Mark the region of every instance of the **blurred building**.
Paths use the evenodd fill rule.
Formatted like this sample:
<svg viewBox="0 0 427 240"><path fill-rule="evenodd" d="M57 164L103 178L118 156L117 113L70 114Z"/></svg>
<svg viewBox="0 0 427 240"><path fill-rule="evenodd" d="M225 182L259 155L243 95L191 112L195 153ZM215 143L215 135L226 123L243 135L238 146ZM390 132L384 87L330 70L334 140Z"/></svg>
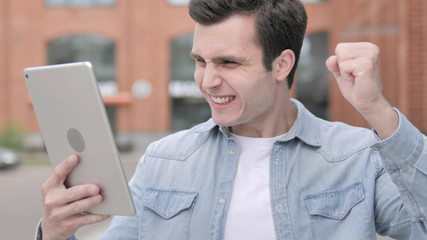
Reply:
<svg viewBox="0 0 427 240"><path fill-rule="evenodd" d="M192 43L193 22L188 14L185 0L0 0L0 128L9 120L21 122L29 132L38 132L38 125L27 92L22 72L25 67L87 60L93 63L115 132L121 134L147 132L168 132L188 127L208 118L210 111L193 83L194 64L189 55ZM326 119L343 121L352 125L367 126L363 119L342 97L337 86L324 67L324 61L333 51L337 42L362 41L371 41L381 47L382 73L385 94L392 104L397 107L422 131L427 132L427 66L427 1L413 0L337 0L317 1L305 1L309 19L308 30L295 85L292 94L306 103L313 112Z"/></svg>

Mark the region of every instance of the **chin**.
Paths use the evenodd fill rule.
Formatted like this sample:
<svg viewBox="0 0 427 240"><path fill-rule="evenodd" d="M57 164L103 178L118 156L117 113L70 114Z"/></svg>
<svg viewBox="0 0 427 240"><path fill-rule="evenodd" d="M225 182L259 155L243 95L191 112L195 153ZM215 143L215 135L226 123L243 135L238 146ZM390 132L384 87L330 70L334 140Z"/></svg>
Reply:
<svg viewBox="0 0 427 240"><path fill-rule="evenodd" d="M229 127L237 125L236 120L231 119L229 118L219 117L212 115L212 118L215 123L220 126Z"/></svg>
<svg viewBox="0 0 427 240"><path fill-rule="evenodd" d="M227 126L226 121L222 118L215 116L215 114L212 114L212 118L214 122L218 125L223 126Z"/></svg>

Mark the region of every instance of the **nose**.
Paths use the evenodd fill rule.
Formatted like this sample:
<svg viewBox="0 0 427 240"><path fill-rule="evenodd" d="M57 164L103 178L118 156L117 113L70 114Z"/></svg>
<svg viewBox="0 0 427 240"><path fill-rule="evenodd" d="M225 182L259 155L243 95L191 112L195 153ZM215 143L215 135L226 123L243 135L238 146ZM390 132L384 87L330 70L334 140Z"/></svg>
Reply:
<svg viewBox="0 0 427 240"><path fill-rule="evenodd" d="M204 70L202 78L202 82L201 87L206 90L213 89L217 88L221 84L222 80L221 79L217 67L212 64L207 64Z"/></svg>

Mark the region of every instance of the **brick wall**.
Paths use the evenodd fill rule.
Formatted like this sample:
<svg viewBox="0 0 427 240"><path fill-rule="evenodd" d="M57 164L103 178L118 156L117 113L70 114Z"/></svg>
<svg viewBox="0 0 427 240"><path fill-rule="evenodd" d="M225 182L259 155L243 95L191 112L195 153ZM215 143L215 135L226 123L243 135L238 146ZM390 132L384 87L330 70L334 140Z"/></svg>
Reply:
<svg viewBox="0 0 427 240"><path fill-rule="evenodd" d="M7 28L8 24L8 20L7 3L6 1L0 1L0 128L4 125L6 120L4 116L7 116L7 107L6 103L7 97L6 93L8 84L6 80L7 79L6 60L6 56L8 55L7 51L6 40L5 42Z"/></svg>
<svg viewBox="0 0 427 240"><path fill-rule="evenodd" d="M170 122L170 106L168 94L169 70L169 40L176 36L192 32L194 24L189 17L185 6L179 7L168 6L166 1L134 0L118 0L116 6L95 8L50 8L46 7L43 0L22 0L18 1L0 0L1 12L0 21L0 82L1 86L0 117L0 125L10 119L16 120L24 124L29 131L38 131L38 126L28 96L24 80L22 76L22 70L27 67L47 64L47 43L53 39L67 35L87 33L100 35L112 39L116 45L117 81L120 92L130 92L133 82L139 79L145 79L152 84L153 92L149 98L143 100L137 99L132 99L131 104L117 108L117 126L120 131L168 131Z"/></svg>
<svg viewBox="0 0 427 240"><path fill-rule="evenodd" d="M118 0L116 6L103 8L47 8L42 0L0 0L0 127L10 118L21 122L31 131L39 131L27 94L22 72L25 67L47 64L46 45L51 40L68 34L87 33L98 34L112 39L116 44L117 83L121 92L130 92L133 82L140 79L149 80L154 90L148 99L132 99L131 104L117 108L117 129L124 132L143 131L168 131L170 126L171 108L168 94L169 72L169 45L172 38L192 32L194 24L188 15L186 6L169 6L166 0ZM427 90L426 54L427 24L427 2L418 0L329 0L324 3L306 4L309 17L308 33L328 32L330 41L329 47L331 52L339 41L370 41L381 47L382 73L385 94L392 104L402 110L417 127L427 132L427 98L424 94ZM367 126L366 122L342 97L334 81L331 78L330 100L331 120L340 120L354 125Z"/></svg>
<svg viewBox="0 0 427 240"><path fill-rule="evenodd" d="M411 0L407 1L391 0L360 1L354 0L334 0L329 3L333 9L334 24L331 30L331 50L337 42L368 41L377 44L381 50L381 57L382 77L385 95L392 104L397 107L422 131L427 131L426 118L427 105L425 93L427 89L426 68L426 56L427 46L425 46L427 22L425 1ZM335 83L331 88L331 104L332 120L337 120L360 126L368 126L361 116L343 99Z"/></svg>
<svg viewBox="0 0 427 240"><path fill-rule="evenodd" d="M399 18L402 29L400 33L400 38L402 42L407 44L401 54L402 58L401 77L399 96L402 96L401 103L403 111L413 123L425 132L427 132L427 99L426 95L427 91L427 47L426 43L427 39L427 1L409 0L404 4L400 3L400 8L406 11L401 10L400 20Z"/></svg>

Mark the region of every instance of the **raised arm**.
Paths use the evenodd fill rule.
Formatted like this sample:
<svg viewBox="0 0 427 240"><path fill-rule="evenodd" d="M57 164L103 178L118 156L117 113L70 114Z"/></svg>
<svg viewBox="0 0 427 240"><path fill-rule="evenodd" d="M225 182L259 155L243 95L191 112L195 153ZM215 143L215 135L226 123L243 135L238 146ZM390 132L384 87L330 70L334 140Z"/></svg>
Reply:
<svg viewBox="0 0 427 240"><path fill-rule="evenodd" d="M354 108L358 110L380 137L382 139L390 137L397 129L399 122L399 118L397 113L386 99L384 95L381 80L379 48L373 44L369 43L342 43L337 45L335 51L335 55L331 56L326 62L327 67L332 73L336 79L342 94L347 101L351 103Z"/></svg>
<svg viewBox="0 0 427 240"><path fill-rule="evenodd" d="M377 133L380 139L371 147L379 152L383 166L388 174L378 178L377 182L378 186L376 193L376 211L381 213L375 221L383 223L377 230L384 234L388 234L392 236L401 236L397 239L426 239L427 233L427 137L418 130L397 110L393 108L383 95L380 70L379 48L371 43L345 43L337 45L336 54L327 60L326 65L335 77L343 95L364 117ZM386 189L380 189L388 184L382 179L391 179L398 189L400 196L393 195ZM410 215L400 213L402 202L405 207L405 211ZM405 232L404 226L408 226L410 230ZM388 206L394 201L393 207ZM400 210L393 212L393 208Z"/></svg>

